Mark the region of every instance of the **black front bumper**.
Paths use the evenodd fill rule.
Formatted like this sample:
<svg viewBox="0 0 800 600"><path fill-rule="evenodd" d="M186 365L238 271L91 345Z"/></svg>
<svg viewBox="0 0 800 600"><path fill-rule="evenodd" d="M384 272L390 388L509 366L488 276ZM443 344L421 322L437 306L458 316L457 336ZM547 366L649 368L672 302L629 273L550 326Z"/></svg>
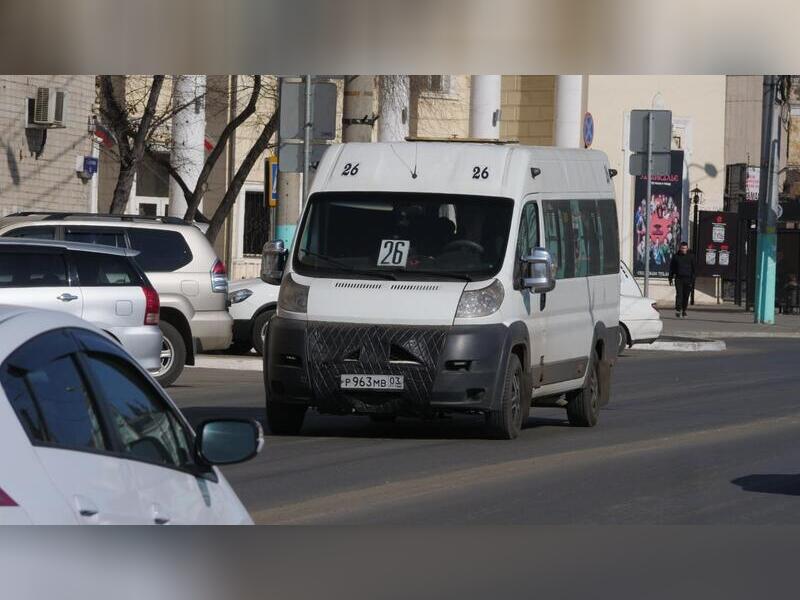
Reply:
<svg viewBox="0 0 800 600"><path fill-rule="evenodd" d="M272 400L310 405L323 412L339 414L351 413L426 416L442 411L463 412L493 410L499 402L510 346L510 330L502 324L468 326L434 327L307 322L276 317L271 321L268 336L265 370L266 393ZM341 374L386 375L403 375L405 386L403 391L353 391L340 389Z"/></svg>

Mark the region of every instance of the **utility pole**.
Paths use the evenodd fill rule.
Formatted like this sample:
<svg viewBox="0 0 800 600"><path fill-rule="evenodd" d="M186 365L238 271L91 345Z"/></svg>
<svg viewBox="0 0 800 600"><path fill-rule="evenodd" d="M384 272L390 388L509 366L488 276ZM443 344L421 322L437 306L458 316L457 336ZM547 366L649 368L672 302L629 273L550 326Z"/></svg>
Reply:
<svg viewBox="0 0 800 600"><path fill-rule="evenodd" d="M372 128L375 121L374 108L374 100L375 78L371 76L345 76L345 80L343 104L343 123L342 138L344 142L372 142Z"/></svg>
<svg viewBox="0 0 800 600"><path fill-rule="evenodd" d="M304 83L304 122L303 165L303 185L302 196L298 212L302 211L303 206L307 200L310 186L309 178L310 174L311 151L312 139L313 117L313 107L312 76L307 74Z"/></svg>
<svg viewBox="0 0 800 600"><path fill-rule="evenodd" d="M755 323L773 324L775 312L777 233L778 187L780 137L780 111L776 108L777 88L780 79L777 75L764 76L763 90L761 168L758 213L758 224L755 289L754 318Z"/></svg>
<svg viewBox="0 0 800 600"><path fill-rule="evenodd" d="M647 155L647 174L646 195L645 218L645 243L644 278L643 293L645 297L649 297L650 261L650 237L651 233L650 224L650 218L651 212L650 207L652 196L653 147L653 134L654 116L651 110L648 115Z"/></svg>
<svg viewBox="0 0 800 600"><path fill-rule="evenodd" d="M500 139L500 119L502 79L500 75L472 75L471 80L469 134L469 138L492 139Z"/></svg>

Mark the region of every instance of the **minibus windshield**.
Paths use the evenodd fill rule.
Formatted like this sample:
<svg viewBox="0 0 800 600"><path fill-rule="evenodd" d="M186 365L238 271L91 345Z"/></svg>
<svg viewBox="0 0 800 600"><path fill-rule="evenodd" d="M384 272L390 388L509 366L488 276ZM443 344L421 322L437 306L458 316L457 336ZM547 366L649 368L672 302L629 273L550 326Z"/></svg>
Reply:
<svg viewBox="0 0 800 600"><path fill-rule="evenodd" d="M373 192L323 192L312 195L295 244L293 267L300 274L312 276L334 276L393 279L483 280L492 277L500 270L507 246L514 201L507 198L446 194Z"/></svg>

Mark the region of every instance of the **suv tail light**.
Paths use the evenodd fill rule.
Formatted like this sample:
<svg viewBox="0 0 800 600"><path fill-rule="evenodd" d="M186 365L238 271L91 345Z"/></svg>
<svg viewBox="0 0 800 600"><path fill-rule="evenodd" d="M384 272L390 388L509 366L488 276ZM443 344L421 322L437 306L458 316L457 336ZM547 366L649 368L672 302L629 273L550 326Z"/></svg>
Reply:
<svg viewBox="0 0 800 600"><path fill-rule="evenodd" d="M146 325L158 325L159 321L160 303L159 295L153 287L148 286L142 288L145 296L146 303L144 323Z"/></svg>
<svg viewBox="0 0 800 600"><path fill-rule="evenodd" d="M14 507L18 506L16 502L6 493L0 487L0 507Z"/></svg>
<svg viewBox="0 0 800 600"><path fill-rule="evenodd" d="M219 259L217 259L211 269L211 277L212 291L215 292L227 294L228 290L227 271L224 263Z"/></svg>

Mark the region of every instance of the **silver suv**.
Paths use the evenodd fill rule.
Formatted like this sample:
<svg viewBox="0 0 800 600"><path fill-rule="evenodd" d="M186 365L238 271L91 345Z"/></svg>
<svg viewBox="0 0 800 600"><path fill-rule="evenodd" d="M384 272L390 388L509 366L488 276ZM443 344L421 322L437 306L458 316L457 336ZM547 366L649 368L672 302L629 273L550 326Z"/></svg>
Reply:
<svg viewBox="0 0 800 600"><path fill-rule="evenodd" d="M200 229L177 218L163 217L150 218L131 215L107 215L64 213L22 212L0 219L0 236L62 240L130 248L140 252L136 259L159 294L160 300L160 325L163 336L160 368L152 373L162 386L168 386L176 380L186 364L193 365L196 352L228 349L232 339L232 320L227 309L227 272L224 264Z"/></svg>
<svg viewBox="0 0 800 600"><path fill-rule="evenodd" d="M60 241L0 238L0 304L21 305L67 313L86 320L107 333L118 342L146 369L158 369L160 364L161 334L158 327L159 311L159 296L133 258L138 253L133 250Z"/></svg>

